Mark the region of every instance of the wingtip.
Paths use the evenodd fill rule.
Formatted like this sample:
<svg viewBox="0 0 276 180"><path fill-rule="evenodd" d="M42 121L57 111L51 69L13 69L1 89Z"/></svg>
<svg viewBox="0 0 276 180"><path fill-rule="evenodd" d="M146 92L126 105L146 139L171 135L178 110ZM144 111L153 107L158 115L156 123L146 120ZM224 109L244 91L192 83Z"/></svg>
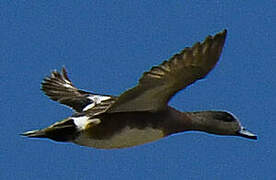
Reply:
<svg viewBox="0 0 276 180"><path fill-rule="evenodd" d="M223 29L223 32L222 30L221 34L226 37L227 33L228 33L227 29Z"/></svg>
<svg viewBox="0 0 276 180"><path fill-rule="evenodd" d="M63 73L61 74L67 74L67 70L66 70L65 66L62 66L61 72Z"/></svg>
<svg viewBox="0 0 276 180"><path fill-rule="evenodd" d="M67 81L71 83L71 81L68 76L67 70L66 70L65 66L63 66L61 72L62 70L62 75Z"/></svg>
<svg viewBox="0 0 276 180"><path fill-rule="evenodd" d="M227 31L228 33L227 29L223 29L223 30L216 34L214 37L223 37L223 39L225 39L227 35Z"/></svg>
<svg viewBox="0 0 276 180"><path fill-rule="evenodd" d="M202 43L202 44L207 42L211 42L213 40L222 41L224 44L227 34L227 29L223 29L223 30L219 32L214 35L208 35Z"/></svg>

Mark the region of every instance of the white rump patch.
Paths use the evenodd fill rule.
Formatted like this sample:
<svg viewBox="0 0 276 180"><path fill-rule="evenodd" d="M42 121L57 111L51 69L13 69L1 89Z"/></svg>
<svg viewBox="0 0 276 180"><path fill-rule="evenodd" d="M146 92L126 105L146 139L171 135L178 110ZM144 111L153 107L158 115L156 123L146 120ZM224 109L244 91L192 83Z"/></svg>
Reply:
<svg viewBox="0 0 276 180"><path fill-rule="evenodd" d="M87 124L92 123L99 124L101 122L100 119L95 119L97 118L93 119L88 119L90 118L86 116L83 116L79 117L72 117L73 120L75 125L76 125L79 130L84 130Z"/></svg>

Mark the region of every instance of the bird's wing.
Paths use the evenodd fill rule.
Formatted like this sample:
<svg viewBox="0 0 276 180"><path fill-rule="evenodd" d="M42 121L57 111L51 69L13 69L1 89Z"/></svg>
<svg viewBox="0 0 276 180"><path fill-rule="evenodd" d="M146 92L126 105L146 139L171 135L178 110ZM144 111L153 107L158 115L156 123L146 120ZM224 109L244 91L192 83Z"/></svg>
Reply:
<svg viewBox="0 0 276 180"><path fill-rule="evenodd" d="M43 80L41 89L42 89L47 96L51 99L60 103L68 106L72 108L77 112L80 112L89 110L93 109L96 105L103 103L103 105L110 101L113 101L115 97L107 95L101 95L95 94L77 89L72 83L68 77L67 73L65 68L62 68L62 72L60 73L56 71L53 71L50 76L47 77Z"/></svg>
<svg viewBox="0 0 276 180"><path fill-rule="evenodd" d="M226 30L225 30L213 36L208 36L203 43L199 43L199 42L190 47L185 48L181 53L175 55L170 59L157 66L152 67L150 71L144 73L142 77L141 77L137 86L121 94L118 99L106 112L109 113L139 111L158 111L167 107L167 104L174 94L184 88L198 80L204 78L213 68L216 64L219 58L223 48L227 32Z"/></svg>

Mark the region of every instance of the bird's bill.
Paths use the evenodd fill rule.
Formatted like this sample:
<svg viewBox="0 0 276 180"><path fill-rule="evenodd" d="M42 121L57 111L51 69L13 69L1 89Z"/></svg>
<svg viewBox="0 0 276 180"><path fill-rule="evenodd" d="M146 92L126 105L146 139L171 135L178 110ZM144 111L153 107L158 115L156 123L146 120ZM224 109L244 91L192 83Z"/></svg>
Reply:
<svg viewBox="0 0 276 180"><path fill-rule="evenodd" d="M247 138L256 140L257 139L257 135L254 134L244 128L241 128L238 132L238 136L239 136Z"/></svg>

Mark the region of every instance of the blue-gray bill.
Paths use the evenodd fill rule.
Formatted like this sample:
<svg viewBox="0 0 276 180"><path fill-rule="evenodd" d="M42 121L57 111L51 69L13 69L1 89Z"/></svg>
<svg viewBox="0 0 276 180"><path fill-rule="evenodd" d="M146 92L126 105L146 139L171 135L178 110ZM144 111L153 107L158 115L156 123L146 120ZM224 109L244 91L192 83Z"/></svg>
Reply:
<svg viewBox="0 0 276 180"><path fill-rule="evenodd" d="M257 135L256 135L249 131L244 128L242 128L237 132L238 136L239 136L251 139L257 140Z"/></svg>

